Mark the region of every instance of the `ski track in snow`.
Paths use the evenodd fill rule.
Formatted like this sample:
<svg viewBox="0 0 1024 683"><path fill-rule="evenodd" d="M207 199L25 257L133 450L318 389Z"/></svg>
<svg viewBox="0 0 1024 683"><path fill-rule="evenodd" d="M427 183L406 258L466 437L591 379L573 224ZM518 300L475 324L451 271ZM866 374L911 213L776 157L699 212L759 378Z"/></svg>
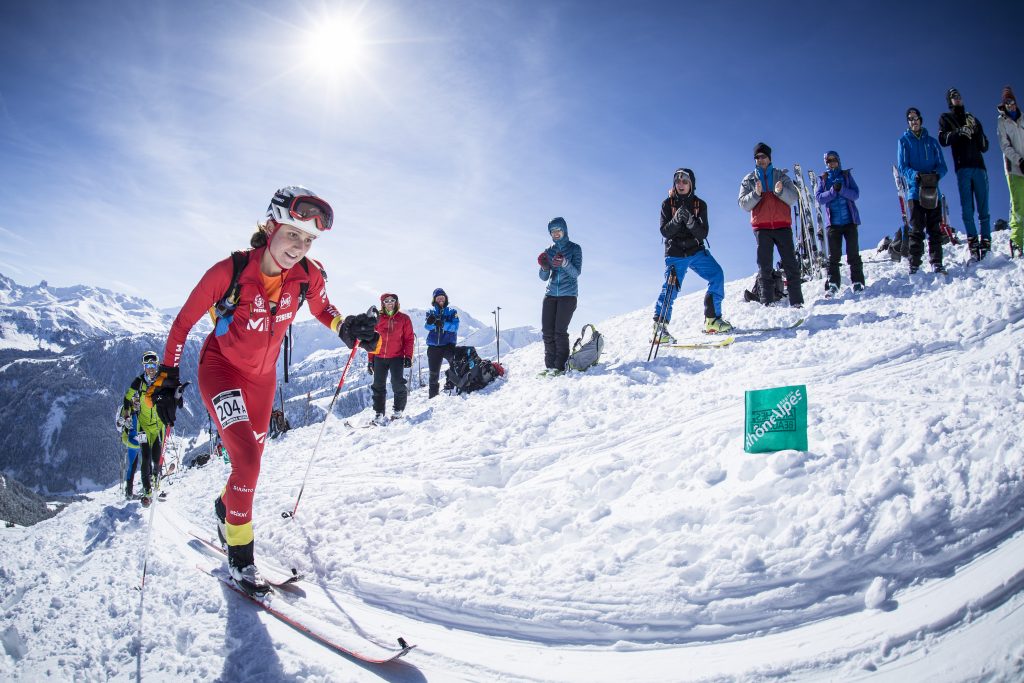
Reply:
<svg viewBox="0 0 1024 683"><path fill-rule="evenodd" d="M1024 413L1021 348L1024 338L1024 261L1009 261L1005 233L997 233L993 252L983 265L966 264L964 249L946 248L951 277L906 273L906 264L866 263L867 291L823 300L820 280L806 284L803 311L743 303L748 278L728 284L724 315L740 329L807 321L795 330L750 334L726 349L660 349L658 360L647 363L650 306L600 323L607 342L601 365L584 374L541 380L542 354L538 343L502 356L508 376L474 395L426 400L425 390L411 392L406 420L385 428L351 429L330 417L295 519L280 516L292 508L321 424L294 430L267 445L255 507L256 557L304 572L308 580L277 596L357 649L394 648L398 635L420 646L399 663L374 668L332 653L267 616L196 568L222 561L188 534L213 535L212 503L227 473L219 462L166 479L167 500L158 504L147 577L141 646L137 643L141 566L148 514L108 489L29 529L1 530L0 677L12 680L215 680L389 681L942 680L1018 680L1024 676ZM806 383L809 397L809 451L743 453L744 390ZM670 330L683 341L699 340L703 292L678 298Z"/></svg>

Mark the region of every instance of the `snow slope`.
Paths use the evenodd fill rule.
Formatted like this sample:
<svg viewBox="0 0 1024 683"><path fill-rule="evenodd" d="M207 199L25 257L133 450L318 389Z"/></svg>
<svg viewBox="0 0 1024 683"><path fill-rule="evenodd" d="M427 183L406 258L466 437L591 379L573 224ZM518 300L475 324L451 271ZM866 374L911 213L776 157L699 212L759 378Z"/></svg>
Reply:
<svg viewBox="0 0 1024 683"><path fill-rule="evenodd" d="M727 286L726 317L743 329L808 319L792 331L740 335L730 348L715 350L663 350L648 364L649 307L598 324L607 341L601 366L583 375L541 380L542 352L536 343L503 356L508 378L470 396L426 400L424 390L411 394L407 420L383 429L352 429L330 417L295 519L286 520L322 425L296 429L267 446L256 504L257 557L305 571L304 592L275 598L321 621L337 638L368 647L392 647L398 635L420 646L399 663L374 669L335 655L272 619L195 568L218 563L187 533L212 531L212 502L226 476L220 463L175 475L164 484L169 498L155 508L140 649L135 643L139 625L139 579L149 513L107 491L31 528L0 531L2 677L27 680L265 680L343 681L1020 680L1024 675L1024 414L1021 348L1024 338L1024 262L1007 260L1004 232L984 265L967 265L962 250L949 253L950 279L885 262L867 263L868 291L824 301L808 286L804 311L742 303L747 278ZM744 390L806 383L809 397L809 451L751 455L742 451ZM698 339L702 293L677 300L672 332Z"/></svg>

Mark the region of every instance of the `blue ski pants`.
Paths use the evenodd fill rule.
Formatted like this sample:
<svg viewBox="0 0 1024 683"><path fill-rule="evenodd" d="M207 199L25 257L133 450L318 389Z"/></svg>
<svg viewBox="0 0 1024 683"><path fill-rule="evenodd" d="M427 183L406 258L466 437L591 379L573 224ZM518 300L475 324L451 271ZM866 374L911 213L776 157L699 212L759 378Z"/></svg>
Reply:
<svg viewBox="0 0 1024 683"><path fill-rule="evenodd" d="M691 270L708 283L705 301L705 317L721 317L721 304L724 297L724 271L707 248L697 254L687 257L665 257L665 280L661 293L656 302L654 316L660 318L664 309L664 321L670 323L673 305L687 271ZM674 265L678 283L673 286L668 283L668 273Z"/></svg>
<svg viewBox="0 0 1024 683"><path fill-rule="evenodd" d="M962 168L956 171L963 223L968 237L978 237L978 230L974 222L975 200L977 204L978 217L980 224L982 238L991 239L991 232L989 208L989 184L986 170L978 168Z"/></svg>

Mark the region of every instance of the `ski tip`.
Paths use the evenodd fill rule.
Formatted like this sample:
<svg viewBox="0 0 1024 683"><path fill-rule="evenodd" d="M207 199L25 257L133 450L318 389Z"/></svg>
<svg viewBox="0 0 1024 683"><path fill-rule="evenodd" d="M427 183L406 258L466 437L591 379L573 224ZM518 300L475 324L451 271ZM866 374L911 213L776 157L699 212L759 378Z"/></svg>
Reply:
<svg viewBox="0 0 1024 683"><path fill-rule="evenodd" d="M406 641L403 637L398 637L397 641L398 641L399 646L403 649L407 649L409 647Z"/></svg>

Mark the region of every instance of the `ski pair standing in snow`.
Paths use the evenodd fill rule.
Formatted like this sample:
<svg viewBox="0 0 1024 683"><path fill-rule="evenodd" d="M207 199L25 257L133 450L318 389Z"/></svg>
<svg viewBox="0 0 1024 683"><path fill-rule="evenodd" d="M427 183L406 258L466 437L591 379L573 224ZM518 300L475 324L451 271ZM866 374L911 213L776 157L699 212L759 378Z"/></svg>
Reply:
<svg viewBox="0 0 1024 683"><path fill-rule="evenodd" d="M862 259L859 252L858 226L860 222L856 201L859 197L859 189L849 169L843 169L838 152L831 150L823 154L827 170L819 176L815 199L826 208L829 224L826 233L828 245L828 278L826 284L826 296L833 296L839 291L841 282L840 273L840 260L844 239L846 244L847 261L854 291L864 290L865 282Z"/></svg>
<svg viewBox="0 0 1024 683"><path fill-rule="evenodd" d="M159 470L166 427L149 393L157 378L159 359L155 352L149 351L142 355L143 372L132 381L123 398L119 422L122 429L122 440L130 449L133 441L139 452L139 457L130 463L126 475L125 492L127 499L133 496L133 482L137 463L141 458L141 472L143 491L141 502L144 506L148 506L152 499L152 489L160 474ZM134 422L134 437L125 436Z"/></svg>
<svg viewBox="0 0 1024 683"><path fill-rule="evenodd" d="M216 319L215 329L204 342L199 358L198 379L201 397L230 456L231 471L223 491L214 501L219 536L227 548L228 569L235 582L249 593L265 593L270 589L255 566L252 507L275 394L277 361L287 330L305 299L313 316L337 333L346 346L353 348L357 341L373 352L379 343L374 318L366 313L343 317L327 298L324 274L319 264L306 257L315 239L332 228L334 212L326 201L302 186L288 186L277 191L250 242L252 250L240 252L213 265L194 288L171 327L158 376L150 392L163 421L173 426L187 382L180 383L179 366L189 331L208 310Z"/></svg>
<svg viewBox="0 0 1024 683"><path fill-rule="evenodd" d="M386 382L390 374L393 396L393 405L392 420L401 419L406 406L408 393L404 369L411 367L413 354L414 336L411 320L408 315L400 311L400 305L397 295L393 293L385 293L380 296L381 310L376 329L381 338L381 347L377 353L369 355L368 372L373 378L371 389L375 417L372 422L380 427L389 423L385 416Z"/></svg>
<svg viewBox="0 0 1024 683"><path fill-rule="evenodd" d="M785 274L790 305L796 308L804 306L800 275L800 267L795 254L792 227L792 215L791 208L798 200L798 190L786 171L775 168L772 163L772 148L760 141L754 148L755 169L744 177L739 190L738 203L743 210L751 213L751 223L757 243L757 262L761 285L760 289L761 303L768 306L774 302L773 263L774 251L778 250Z"/></svg>
<svg viewBox="0 0 1024 683"><path fill-rule="evenodd" d="M1009 226L1010 230L1011 256L1024 254L1024 119L1011 87L1008 85L1003 88L1000 105L996 108L999 113L998 122L998 136L1004 162L1004 170L1009 188L1010 200L1010 217Z"/></svg>
<svg viewBox="0 0 1024 683"><path fill-rule="evenodd" d="M961 93L955 88L950 88L945 95L949 111L940 115L938 140L941 146L951 147L965 229L968 236L968 245L972 258L980 260L991 250L991 230L989 208L989 182L983 154L988 151L989 143L980 121L964 109ZM977 203L978 221L980 225L980 240L974 217L975 202Z"/></svg>
<svg viewBox="0 0 1024 683"><path fill-rule="evenodd" d="M944 273L941 225L942 221L941 192L938 187L939 180L946 174L947 168L941 148L937 140L929 135L923 125L920 110L910 106L905 113L909 129L899 138L897 166L906 194L910 224L908 247L911 274L918 272L923 259L924 240L927 233L930 265L935 273Z"/></svg>
<svg viewBox="0 0 1024 683"><path fill-rule="evenodd" d="M433 291L431 307L426 314L424 327L429 331L426 339L429 376L428 399L438 395L440 390L440 371L442 359L447 361L450 367L453 360L459 325L458 310L449 306L448 296L443 288L437 288Z"/></svg>
<svg viewBox="0 0 1024 683"><path fill-rule="evenodd" d="M667 329L676 297L687 270L691 270L708 283L704 301L704 333L730 332L734 327L722 318L722 302L724 298L724 272L705 244L710 230L707 203L695 194L695 174L690 168L678 168L673 175L673 184L661 206L660 229L665 244L665 281L654 308L654 337L657 344L671 344L676 342Z"/></svg>
<svg viewBox="0 0 1024 683"><path fill-rule="evenodd" d="M578 292L578 278L582 270L582 248L577 244L569 240L566 220L560 216L548 222L548 233L553 243L538 255L539 278L547 283L542 308L542 335L545 352L545 369L540 376L556 376L564 374L570 351L568 328L577 306Z"/></svg>

